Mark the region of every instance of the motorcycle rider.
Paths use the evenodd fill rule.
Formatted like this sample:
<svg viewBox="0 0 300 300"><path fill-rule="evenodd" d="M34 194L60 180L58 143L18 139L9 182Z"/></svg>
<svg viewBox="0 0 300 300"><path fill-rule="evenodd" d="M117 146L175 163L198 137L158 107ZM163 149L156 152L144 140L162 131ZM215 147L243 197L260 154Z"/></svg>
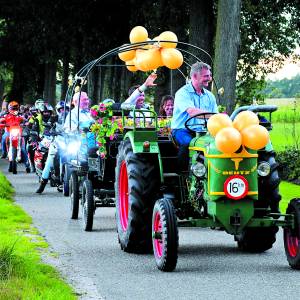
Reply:
<svg viewBox="0 0 300 300"><path fill-rule="evenodd" d="M42 193L44 190L50 176L50 173L51 169L54 165L54 159L56 155L56 154L60 152L60 147L58 146L62 143L64 143L64 139L61 135L57 135L51 143L50 145L48 154L44 169L43 170L41 178L40 185L36 191L36 193ZM65 105L64 101L59 101L61 102L58 102L55 108L56 108L56 114L57 112L56 120L55 129L57 133L62 133L63 131L63 125L65 117L66 112L69 110L69 106Z"/></svg>
<svg viewBox="0 0 300 300"><path fill-rule="evenodd" d="M28 126L32 133L30 137L30 140L28 144L27 149L30 161L31 169L32 172L35 172L34 157L35 146L34 143L39 142L44 133L46 127L48 132L55 121L52 116L53 109L51 105L47 103L42 99L35 100L35 105L30 108L30 111L32 115L28 122ZM33 131L37 133L37 136L33 135Z"/></svg>
<svg viewBox="0 0 300 300"><path fill-rule="evenodd" d="M1 118L0 119L0 123L4 124L6 126L5 133L2 137L2 146L5 150L7 155L6 142L6 138L8 138L10 134L9 132L11 126L20 126L21 123L25 121L23 117L19 115L19 106L18 102L14 101L10 101L8 105L8 114L7 114ZM27 174L28 173L30 172L29 164L27 154L24 143L21 143L21 153L25 166ZM12 162L10 162L9 168L9 172L13 171L12 170Z"/></svg>

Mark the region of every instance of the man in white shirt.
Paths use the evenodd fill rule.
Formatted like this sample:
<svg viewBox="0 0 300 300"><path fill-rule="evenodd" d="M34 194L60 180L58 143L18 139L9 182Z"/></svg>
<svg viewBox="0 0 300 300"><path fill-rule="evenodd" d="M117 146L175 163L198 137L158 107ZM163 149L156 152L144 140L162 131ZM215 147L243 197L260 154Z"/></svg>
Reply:
<svg viewBox="0 0 300 300"><path fill-rule="evenodd" d="M91 115L90 114L90 110L89 106L90 104L90 100L86 92L80 91L82 92L76 92L73 97L73 104L76 106L70 111L65 120L64 126L64 130L67 132L73 132L80 128L89 127L94 121ZM79 102L79 98L80 96L80 100Z"/></svg>

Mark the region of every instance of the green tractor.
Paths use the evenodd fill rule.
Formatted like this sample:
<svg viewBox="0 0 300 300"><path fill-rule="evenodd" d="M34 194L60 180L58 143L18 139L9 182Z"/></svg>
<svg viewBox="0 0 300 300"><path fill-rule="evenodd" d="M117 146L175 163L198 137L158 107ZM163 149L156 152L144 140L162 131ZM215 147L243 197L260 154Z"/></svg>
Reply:
<svg viewBox="0 0 300 300"><path fill-rule="evenodd" d="M283 227L285 249L288 262L293 269L300 269L300 199L292 199L285 214L279 212L280 197L278 190L280 180L278 174L274 150L270 141L263 149L255 151L242 146L236 153L225 154L216 149L215 138L206 131L197 132L197 128L193 128L192 119L200 117L207 119L207 114L201 114L188 119L185 125L188 129L196 132L196 137L191 141L189 149L190 163L190 171L186 174L177 173L177 150L173 140L157 135L157 128L140 128L128 129L119 147L115 174L116 214L118 237L121 249L127 252L144 253L153 250L157 267L163 271L171 271L176 268L178 253L178 226L212 228L224 229L228 234L233 235L239 249L243 251L258 253L271 249L275 241L279 226ZM256 113L268 112L271 120L271 114L278 107L265 105L241 107L231 115L232 121L240 111L250 110ZM271 123L265 119L261 124L271 130Z"/></svg>

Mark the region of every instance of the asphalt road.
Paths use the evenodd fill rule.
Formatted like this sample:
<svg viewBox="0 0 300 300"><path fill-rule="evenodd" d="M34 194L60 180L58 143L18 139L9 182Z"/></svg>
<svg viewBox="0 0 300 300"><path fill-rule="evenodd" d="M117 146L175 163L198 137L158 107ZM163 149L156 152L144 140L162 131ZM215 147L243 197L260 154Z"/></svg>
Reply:
<svg viewBox="0 0 300 300"><path fill-rule="evenodd" d="M47 186L42 196L35 193L38 183L35 174L25 174L23 166L18 165L19 171L18 175L7 174L7 161L2 159L0 163L0 167L16 189L16 201L33 219L34 224L49 243L52 251L57 252L57 256L47 258L46 261L55 265L60 271L69 283L73 285L82 299L187 299L298 299L300 295L300 272L290 269L285 256L281 230L278 234L276 243L273 248L264 254L246 254L239 252L232 237L224 232L215 230L191 228L180 228L179 235L180 242L178 263L175 271L171 273L163 273L156 269L153 255L138 255L121 252L117 239L114 212L114 208L98 208L95 215L93 232L84 232L82 228L81 217L77 220L70 220L69 198L64 197L53 188Z"/></svg>

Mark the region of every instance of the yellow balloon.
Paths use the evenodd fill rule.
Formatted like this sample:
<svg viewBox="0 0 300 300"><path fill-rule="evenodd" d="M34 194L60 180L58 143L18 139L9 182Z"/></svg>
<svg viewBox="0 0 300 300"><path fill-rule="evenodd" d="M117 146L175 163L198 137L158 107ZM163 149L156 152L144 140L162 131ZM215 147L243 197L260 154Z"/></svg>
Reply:
<svg viewBox="0 0 300 300"><path fill-rule="evenodd" d="M133 60L127 61L126 62L126 66L129 71L134 72L138 71L138 69L135 64L136 64L136 59L134 58Z"/></svg>
<svg viewBox="0 0 300 300"><path fill-rule="evenodd" d="M236 129L232 127L225 127L227 128L222 128L216 135L215 140L216 148L220 151L224 153L233 153L237 151L240 147L242 144L242 138L240 132Z"/></svg>
<svg viewBox="0 0 300 300"><path fill-rule="evenodd" d="M250 111L242 111L237 115L233 121L233 126L241 132L243 129L251 125L259 124L259 120L257 116L254 112Z"/></svg>
<svg viewBox="0 0 300 300"><path fill-rule="evenodd" d="M183 56L179 50L172 48L162 48L161 51L161 56L163 64L167 67L171 69L176 69L180 67L182 65L183 61Z"/></svg>
<svg viewBox="0 0 300 300"><path fill-rule="evenodd" d="M146 29L142 26L135 26L131 31L129 37L131 43L134 43L143 42L147 41L148 35L148 33Z"/></svg>
<svg viewBox="0 0 300 300"><path fill-rule="evenodd" d="M226 114L220 113L218 114L212 115L209 119L207 123L207 127L210 134L215 137L219 130L226 127L233 127L232 121L228 115Z"/></svg>
<svg viewBox="0 0 300 300"><path fill-rule="evenodd" d="M258 150L265 147L269 141L269 134L268 130L264 127L260 125L254 124L256 125L251 125L242 130L241 134L242 136L242 144L248 148L255 150Z"/></svg>
<svg viewBox="0 0 300 300"><path fill-rule="evenodd" d="M118 53L119 58L123 61L125 62L133 59L135 56L136 55L135 50L130 50L126 51ZM122 51L122 48L120 48L120 51ZM125 44L124 46L126 46Z"/></svg>
<svg viewBox="0 0 300 300"><path fill-rule="evenodd" d="M159 36L159 40L164 41L172 41L170 42L160 42L160 46L164 48L176 48L177 44L172 42L178 42L178 38L177 38L176 34L170 31L164 31L166 32L162 32Z"/></svg>

